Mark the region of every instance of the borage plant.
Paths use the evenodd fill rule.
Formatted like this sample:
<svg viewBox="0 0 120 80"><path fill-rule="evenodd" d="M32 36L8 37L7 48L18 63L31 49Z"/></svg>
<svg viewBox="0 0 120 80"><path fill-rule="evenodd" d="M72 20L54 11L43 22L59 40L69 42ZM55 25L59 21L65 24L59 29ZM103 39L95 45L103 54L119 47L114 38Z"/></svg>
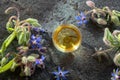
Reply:
<svg viewBox="0 0 120 80"><path fill-rule="evenodd" d="M21 68L21 72L20 75L23 76L30 76L34 73L36 66L40 67L41 68L45 68L44 62L45 58L45 56L41 53L44 53L46 50L46 48L42 46L41 42L42 38L40 34L39 35L40 30L42 32L44 32L44 30L39 28L34 28L39 26L42 26L37 22L39 21L33 18L30 18L20 21L20 15L19 10L15 7L10 7L4 12L7 13L12 10L16 10L17 12L17 16L11 16L8 21L6 25L6 28L7 30L10 34L5 40L2 44L2 46L0 50L0 57L1 55L0 62L0 73L2 73L10 69L11 71L15 71L16 67L20 67ZM19 46L17 49L19 51L15 52L12 52L6 53L6 51L11 43L15 40L16 38L18 42L17 42ZM36 32L37 33L32 33L32 31Z"/></svg>
<svg viewBox="0 0 120 80"><path fill-rule="evenodd" d="M83 24L86 24L87 21L85 20L91 20L95 23L99 25L99 27L105 28L105 27L110 25L111 26L112 25L116 27L116 26L120 26L120 12L116 10L112 10L107 6L106 6L102 8L100 8L96 7L94 2L90 0L86 1L87 6L91 8L91 10L87 11L83 12L85 13L81 12L83 13L78 15L74 18L77 20L77 23L80 27L82 23ZM88 16L89 15L89 17L85 17ZM84 13L84 17L83 15Z"/></svg>

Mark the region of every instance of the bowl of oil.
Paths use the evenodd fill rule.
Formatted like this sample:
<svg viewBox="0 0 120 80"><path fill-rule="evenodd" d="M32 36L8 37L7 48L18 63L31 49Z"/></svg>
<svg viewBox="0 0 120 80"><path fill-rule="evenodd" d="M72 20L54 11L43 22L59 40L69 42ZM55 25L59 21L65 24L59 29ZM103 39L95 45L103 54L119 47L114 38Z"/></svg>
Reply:
<svg viewBox="0 0 120 80"><path fill-rule="evenodd" d="M53 32L52 36L52 40L54 45L57 49L58 50L62 52L67 53L72 52L78 49L81 44L82 38L80 30L74 25L72 24L61 24L63 25L59 25Z"/></svg>

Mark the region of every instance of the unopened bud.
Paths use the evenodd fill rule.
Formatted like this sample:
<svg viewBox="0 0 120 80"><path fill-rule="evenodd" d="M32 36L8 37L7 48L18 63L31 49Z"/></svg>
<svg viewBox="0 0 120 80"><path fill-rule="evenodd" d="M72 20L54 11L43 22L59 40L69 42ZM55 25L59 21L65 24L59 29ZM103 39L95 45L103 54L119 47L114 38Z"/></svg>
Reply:
<svg viewBox="0 0 120 80"><path fill-rule="evenodd" d="M107 24L107 21L103 20L105 19L99 18L98 17L97 22L98 24L105 25Z"/></svg>
<svg viewBox="0 0 120 80"><path fill-rule="evenodd" d="M25 68L24 72L26 76L31 76L31 71L29 67L27 66L25 66Z"/></svg>
<svg viewBox="0 0 120 80"><path fill-rule="evenodd" d="M33 56L29 56L28 55L27 60L31 62L35 62L36 58Z"/></svg>
<svg viewBox="0 0 120 80"><path fill-rule="evenodd" d="M115 54L114 61L115 65L120 66L120 53L116 55Z"/></svg>
<svg viewBox="0 0 120 80"><path fill-rule="evenodd" d="M5 65L7 61L7 58L5 57L3 57L1 61L1 66Z"/></svg>
<svg viewBox="0 0 120 80"><path fill-rule="evenodd" d="M92 1L86 1L87 6L90 6L88 7L94 8L95 7L95 3Z"/></svg>
<svg viewBox="0 0 120 80"><path fill-rule="evenodd" d="M22 57L22 62L23 64L27 64L27 58L26 57Z"/></svg>

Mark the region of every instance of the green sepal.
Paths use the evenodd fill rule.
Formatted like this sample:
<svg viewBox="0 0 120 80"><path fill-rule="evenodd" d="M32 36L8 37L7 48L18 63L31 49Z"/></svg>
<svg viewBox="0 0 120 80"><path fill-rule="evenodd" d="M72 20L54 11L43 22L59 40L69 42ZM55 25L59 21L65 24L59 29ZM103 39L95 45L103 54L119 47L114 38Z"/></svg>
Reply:
<svg viewBox="0 0 120 80"><path fill-rule="evenodd" d="M27 31L26 34L26 42L25 40L26 45L29 43L31 32Z"/></svg>
<svg viewBox="0 0 120 80"><path fill-rule="evenodd" d="M19 45L23 44L24 39L23 41L24 36L24 32L21 32L21 33L18 39L18 43Z"/></svg>

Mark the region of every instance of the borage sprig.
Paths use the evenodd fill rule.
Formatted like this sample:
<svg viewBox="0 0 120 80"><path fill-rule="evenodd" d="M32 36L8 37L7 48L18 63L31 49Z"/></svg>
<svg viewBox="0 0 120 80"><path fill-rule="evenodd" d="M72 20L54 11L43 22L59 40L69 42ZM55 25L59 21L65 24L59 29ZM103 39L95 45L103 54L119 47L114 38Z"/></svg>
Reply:
<svg viewBox="0 0 120 80"><path fill-rule="evenodd" d="M5 53L6 50L13 40L16 38L18 42L18 45L22 46L20 45L24 46L24 49L21 50L24 50L25 48L25 47L29 46L29 42L31 34L31 28L34 27L39 26L41 25L37 22L39 21L33 18L30 18L20 21L20 15L19 10L15 7L10 7L4 12L7 13L12 10L16 10L17 12L17 16L11 16L8 21L6 25L6 28L7 30L10 34L5 40L2 44L2 46L0 50L0 55L2 56L0 64L0 73L4 72L9 69L11 68L12 72L13 71L15 70L13 69L21 64L18 63L20 59L21 62L21 60L24 56L20 54L14 54L14 56L10 61L9 59L10 55L6 57L6 55L9 55ZM30 59L35 60L36 58L35 56L34 58L30 56L31 57L27 56L27 60L30 62L32 61L28 59ZM28 71L28 68L25 68L25 70L27 69ZM30 75L28 74L26 73L26 75ZM23 53L28 53L26 52L25 52Z"/></svg>

